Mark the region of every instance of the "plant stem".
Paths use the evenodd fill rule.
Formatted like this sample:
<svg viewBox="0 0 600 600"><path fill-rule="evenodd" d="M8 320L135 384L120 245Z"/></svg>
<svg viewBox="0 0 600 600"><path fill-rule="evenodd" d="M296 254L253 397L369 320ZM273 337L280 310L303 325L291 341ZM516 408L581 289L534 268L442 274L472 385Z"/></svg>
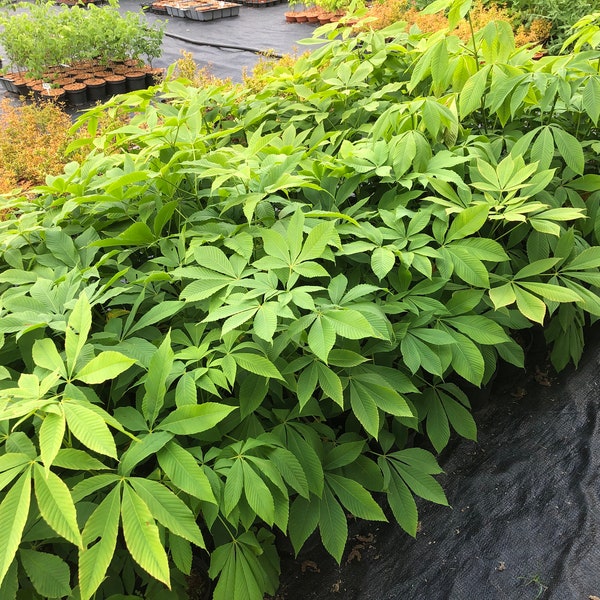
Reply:
<svg viewBox="0 0 600 600"><path fill-rule="evenodd" d="M479 71L480 69L478 48L476 42L475 37L475 33L471 17L470 10L467 14L466 18L470 28L472 45L473 47L473 55L475 60L476 66L476 70ZM483 124L484 131L487 135L488 131L488 126L487 119L485 113L485 94L481 100L481 109Z"/></svg>
<svg viewBox="0 0 600 600"><path fill-rule="evenodd" d="M558 92L557 92L554 97L552 105L548 114L548 119L546 123L547 127L550 124L552 117L558 98Z"/></svg>
<svg viewBox="0 0 600 600"><path fill-rule="evenodd" d="M475 33L471 17L470 10L467 14L467 19L469 26L471 34L471 39L473 47L473 53L476 63L476 67L478 71L480 69L479 62L479 56L475 38Z"/></svg>

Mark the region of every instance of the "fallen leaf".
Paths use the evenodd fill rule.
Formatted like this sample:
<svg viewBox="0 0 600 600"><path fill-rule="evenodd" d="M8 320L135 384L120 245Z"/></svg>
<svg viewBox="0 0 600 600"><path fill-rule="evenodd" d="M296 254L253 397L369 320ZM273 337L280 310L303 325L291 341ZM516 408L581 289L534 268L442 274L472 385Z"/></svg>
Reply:
<svg viewBox="0 0 600 600"><path fill-rule="evenodd" d="M309 560L306 560L301 563L301 571L305 573L308 569L312 572L320 573L320 569L317 564L313 561Z"/></svg>

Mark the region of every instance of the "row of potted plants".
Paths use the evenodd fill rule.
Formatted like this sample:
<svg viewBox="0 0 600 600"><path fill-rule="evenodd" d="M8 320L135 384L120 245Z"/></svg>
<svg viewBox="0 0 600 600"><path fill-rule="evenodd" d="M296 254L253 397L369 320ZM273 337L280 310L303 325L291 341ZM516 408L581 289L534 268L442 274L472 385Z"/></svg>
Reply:
<svg viewBox="0 0 600 600"><path fill-rule="evenodd" d="M0 77L0 82L7 91L24 97L32 96L38 99L46 99L56 101L65 101L75 106L102 100L109 96L145 88L160 81L165 70L151 67L135 59L130 59L125 61L112 61L106 64L101 64L96 61L82 61L68 65L61 65L49 68L40 77L24 72L13 72Z"/></svg>
<svg viewBox="0 0 600 600"><path fill-rule="evenodd" d="M323 24L338 21L348 13L352 13L365 7L365 0L315 0L310 4L306 3L305 0L288 0L289 4L294 10L285 13L286 22L291 23L303 23L307 22L317 24ZM303 9L296 11L296 5L301 5Z"/></svg>
<svg viewBox="0 0 600 600"><path fill-rule="evenodd" d="M232 0L238 3L246 6L259 7L273 6L284 3L287 0Z"/></svg>
<svg viewBox="0 0 600 600"><path fill-rule="evenodd" d="M141 5L147 7L153 12L157 14L166 14L173 17L186 18L198 21L207 21L239 15L239 4L232 2L213 0L158 0L148 5Z"/></svg>
<svg viewBox="0 0 600 600"><path fill-rule="evenodd" d="M305 10L285 12L285 19L287 23L313 23L319 25L338 21L347 13L343 10L338 10L334 12L318 7Z"/></svg>
<svg viewBox="0 0 600 600"><path fill-rule="evenodd" d="M105 4L107 0L56 0L56 4L63 4L69 6L73 6L83 4L81 5L86 5L93 4L98 5Z"/></svg>
<svg viewBox="0 0 600 600"><path fill-rule="evenodd" d="M70 65L82 61L95 60L101 65L107 65L112 61L137 60L143 58L149 64L161 54L165 23L149 24L142 12L136 13L131 12L121 15L115 3L111 2L107 7L99 8L94 5L69 7L63 6L57 9L50 4L29 4L26 12L0 17L0 44L4 49L12 71L27 71L31 77L39 77L53 65Z"/></svg>

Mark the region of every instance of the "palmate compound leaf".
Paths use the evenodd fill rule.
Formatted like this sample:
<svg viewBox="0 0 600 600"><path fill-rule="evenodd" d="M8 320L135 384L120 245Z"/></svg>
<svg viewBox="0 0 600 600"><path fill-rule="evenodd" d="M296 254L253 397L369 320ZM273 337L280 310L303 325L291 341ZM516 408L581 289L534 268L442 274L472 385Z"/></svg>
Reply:
<svg viewBox="0 0 600 600"><path fill-rule="evenodd" d="M113 351L104 351L90 361L77 372L74 378L89 384L97 384L102 383L107 380L113 379L126 370L135 363L134 359L130 358L119 352Z"/></svg>
<svg viewBox="0 0 600 600"><path fill-rule="evenodd" d="M412 412L405 399L387 384L384 379L373 375L358 376L350 380L350 401L352 410L357 418L368 433L377 439L379 430L380 416L379 411L401 417L409 417L413 416Z"/></svg>
<svg viewBox="0 0 600 600"><path fill-rule="evenodd" d="M273 496L269 488L257 472L252 467L249 463L241 459L243 478L243 489L244 495L249 505L256 514L267 523L271 526L275 521L276 516L275 511L275 504Z"/></svg>
<svg viewBox="0 0 600 600"><path fill-rule="evenodd" d="M193 556L192 546L190 542L172 533L170 533L168 537L168 546L173 563L178 570L187 575L190 575L192 566Z"/></svg>
<svg viewBox="0 0 600 600"><path fill-rule="evenodd" d="M378 458L378 462L384 477L384 486L387 496L387 501L398 524L412 537L416 536L418 524L418 513L415 500L409 489L395 469L391 468L384 456Z"/></svg>
<svg viewBox="0 0 600 600"><path fill-rule="evenodd" d="M174 353L171 347L171 339L169 331L151 359L144 386L145 392L142 401L142 412L147 422L152 426L154 423L164 403L164 399L167 389L167 379L170 374L174 360Z"/></svg>
<svg viewBox="0 0 600 600"><path fill-rule="evenodd" d="M147 505L153 515L160 524L178 536L193 543L201 548L205 547L203 537L193 514L186 504L170 490L159 482L147 479L137 478L128 479L137 493Z"/></svg>
<svg viewBox="0 0 600 600"><path fill-rule="evenodd" d="M0 598L8 600L17 600L17 593L19 589L18 572L17 560L15 559L11 564L5 576L0 585Z"/></svg>
<svg viewBox="0 0 600 600"><path fill-rule="evenodd" d="M294 454L289 450L285 448L276 448L269 456L269 460L274 464L286 483L302 496L308 499L309 495L309 489L306 475L301 464Z"/></svg>
<svg viewBox="0 0 600 600"><path fill-rule="evenodd" d="M67 361L67 370L70 376L73 373L77 360L86 341L91 327L92 318L91 313L91 308L86 294L81 294L74 307L69 318L65 335L65 350Z"/></svg>
<svg viewBox="0 0 600 600"><path fill-rule="evenodd" d="M447 506L448 502L441 486L429 473L433 470L428 468L428 463L422 458L424 453L429 454L424 451L419 452L413 461L413 454L405 450L396 452L391 455L390 464L396 471L414 494L432 502ZM433 457L429 455L431 459L435 463Z"/></svg>
<svg viewBox="0 0 600 600"><path fill-rule="evenodd" d="M162 582L170 589L170 576L168 558L160 539L159 531L151 512L146 504L130 486L124 485L121 507L121 513L123 532L127 548L136 563L154 578Z"/></svg>
<svg viewBox="0 0 600 600"><path fill-rule="evenodd" d="M169 441L158 453L157 456L159 464L171 481L174 486L191 495L201 500L209 502L217 503L208 479L204 472L198 464L192 454L173 441Z"/></svg>
<svg viewBox="0 0 600 600"><path fill-rule="evenodd" d="M209 575L212 579L219 578L213 593L213 600L263 600L265 591L273 590L273 585L263 563L260 559L264 553L251 532L247 532L232 542L217 547L212 554Z"/></svg>
<svg viewBox="0 0 600 600"><path fill-rule="evenodd" d="M177 435L191 435L212 429L214 427L231 413L235 407L213 402L206 402L202 404L181 406L170 413L155 429L164 430Z"/></svg>
<svg viewBox="0 0 600 600"><path fill-rule="evenodd" d="M54 472L43 469L39 464L35 464L33 472L36 498L41 515L48 525L61 536L81 548L82 543L81 536L78 528L76 511L72 496L67 486Z"/></svg>
<svg viewBox="0 0 600 600"><path fill-rule="evenodd" d="M331 490L326 486L320 501L319 514L319 527L321 539L324 547L338 563L340 563L348 535L348 526L344 510L334 496Z"/></svg>
<svg viewBox="0 0 600 600"><path fill-rule="evenodd" d="M387 520L381 508L375 501L369 492L361 485L357 482L349 478L332 473L327 473L326 480L328 485L346 509L353 515L362 519L377 521L387 521Z"/></svg>
<svg viewBox="0 0 600 600"><path fill-rule="evenodd" d="M120 519L120 508L121 500L120 485L116 485L98 506L88 519L82 533L84 547L79 551L79 583L81 600L89 600L93 595L104 579L106 572L115 552Z"/></svg>
<svg viewBox="0 0 600 600"><path fill-rule="evenodd" d="M67 596L71 593L70 583L70 573L69 566L62 559L55 555L49 553L32 550L20 549L19 556L22 564L28 577L32 583L36 591L44 598L60 598Z"/></svg>
<svg viewBox="0 0 600 600"><path fill-rule="evenodd" d="M288 533L296 554L297 555L308 538L316 528L319 522L319 509L317 511L318 499L312 502L305 498L298 496L291 505L289 519Z"/></svg>
<svg viewBox="0 0 600 600"><path fill-rule="evenodd" d="M47 471L56 457L61 447L66 427L66 423L64 414L46 413L39 430L39 442L41 459Z"/></svg>
<svg viewBox="0 0 600 600"><path fill-rule="evenodd" d="M62 404L70 432L83 444L90 449L96 452L115 458L117 457L116 445L113 437L104 420L97 413L76 401L69 401L65 400Z"/></svg>
<svg viewBox="0 0 600 600"><path fill-rule="evenodd" d="M257 354L240 352L236 352L229 354L242 369L263 377L283 380L282 376L278 370L272 362L263 356Z"/></svg>
<svg viewBox="0 0 600 600"><path fill-rule="evenodd" d="M7 493L0 505L0 583L2 582L14 558L20 543L29 512L31 492L31 469L29 468L17 481Z"/></svg>

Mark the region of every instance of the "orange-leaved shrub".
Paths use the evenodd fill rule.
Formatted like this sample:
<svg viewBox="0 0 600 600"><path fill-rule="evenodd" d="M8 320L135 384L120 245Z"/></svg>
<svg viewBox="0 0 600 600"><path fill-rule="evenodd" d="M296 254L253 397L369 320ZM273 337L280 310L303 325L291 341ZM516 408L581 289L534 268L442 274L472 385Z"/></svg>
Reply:
<svg viewBox="0 0 600 600"><path fill-rule="evenodd" d="M367 12L369 17L375 18L365 26L375 29L380 29L398 21L406 21L409 27L416 26L422 33L432 33L448 27L448 19L441 13L427 14L423 12L410 0L376 0ZM520 23L517 16L513 15L503 6L491 3L485 5L481 0L477 0L473 5L470 11L470 19L475 31L482 29L491 21L505 21L510 23L515 33L515 45L523 45L529 43L542 43L548 38L551 28L551 22L545 19L534 19L528 27ZM465 41L471 37L470 23L463 19L459 23L453 33Z"/></svg>
<svg viewBox="0 0 600 600"><path fill-rule="evenodd" d="M72 125L71 118L56 105L48 102L15 105L8 99L3 99L0 103L0 193L6 193L16 187L26 188L43 183L47 174L56 174L61 172L65 164L70 160L65 153L67 146L75 138L69 131Z"/></svg>

